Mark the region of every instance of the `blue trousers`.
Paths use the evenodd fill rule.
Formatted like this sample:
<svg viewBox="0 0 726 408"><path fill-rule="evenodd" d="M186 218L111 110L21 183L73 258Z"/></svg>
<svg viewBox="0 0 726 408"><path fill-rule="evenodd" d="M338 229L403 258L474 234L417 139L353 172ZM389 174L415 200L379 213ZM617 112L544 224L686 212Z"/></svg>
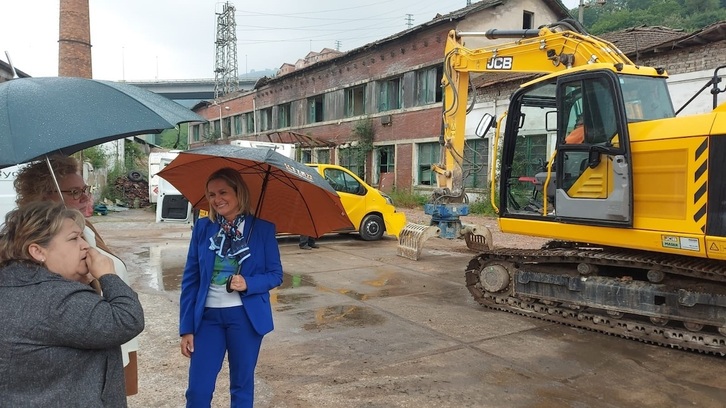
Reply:
<svg viewBox="0 0 726 408"><path fill-rule="evenodd" d="M221 369L226 352L228 356L230 379L231 408L253 407L254 397L254 373L263 336L259 335L252 326L242 306L226 308L206 308L199 329L194 336L194 351L191 356L188 388L186 392L187 408L210 408L215 387L216 379Z"/></svg>

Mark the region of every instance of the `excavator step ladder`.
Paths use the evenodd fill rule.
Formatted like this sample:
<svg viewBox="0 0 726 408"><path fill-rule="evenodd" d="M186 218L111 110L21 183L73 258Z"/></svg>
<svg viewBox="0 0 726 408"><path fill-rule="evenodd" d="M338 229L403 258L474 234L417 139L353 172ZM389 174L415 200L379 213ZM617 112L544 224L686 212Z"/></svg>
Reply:
<svg viewBox="0 0 726 408"><path fill-rule="evenodd" d="M425 241L434 236L438 236L440 232L439 226L429 226L412 223L408 223L401 231L399 235L399 244L397 248L397 255L410 259L415 260L419 258Z"/></svg>

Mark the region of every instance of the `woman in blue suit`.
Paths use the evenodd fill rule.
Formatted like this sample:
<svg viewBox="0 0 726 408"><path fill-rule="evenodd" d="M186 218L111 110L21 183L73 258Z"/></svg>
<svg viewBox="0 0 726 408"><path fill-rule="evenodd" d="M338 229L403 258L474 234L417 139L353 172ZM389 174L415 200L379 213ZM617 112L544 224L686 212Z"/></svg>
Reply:
<svg viewBox="0 0 726 408"><path fill-rule="evenodd" d="M217 377L227 352L230 371L231 407L252 407L254 398L254 373L263 336L273 330L272 312L268 292L282 283L282 269L274 224L255 217L249 213L249 190L238 172L227 167L211 174L207 181L206 193L210 208L208 217L197 221L194 227L181 283L180 314L181 353L190 359L189 381L186 393L187 407L210 407Z"/></svg>

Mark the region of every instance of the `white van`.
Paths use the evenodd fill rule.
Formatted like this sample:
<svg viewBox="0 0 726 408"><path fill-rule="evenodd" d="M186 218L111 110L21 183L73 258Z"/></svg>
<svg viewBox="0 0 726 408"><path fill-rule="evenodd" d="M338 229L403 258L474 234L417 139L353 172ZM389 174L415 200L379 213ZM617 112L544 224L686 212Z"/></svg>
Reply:
<svg viewBox="0 0 726 408"><path fill-rule="evenodd" d="M14 187L14 181L21 166L12 166L6 168L0 169L0 225L4 224L5 215L10 211L16 208L16 193Z"/></svg>
<svg viewBox="0 0 726 408"><path fill-rule="evenodd" d="M150 152L148 160L148 171L149 203L157 203L159 194L159 185L160 179L157 174L159 171L175 158L176 158L180 150L173 150L166 152Z"/></svg>
<svg viewBox="0 0 726 408"><path fill-rule="evenodd" d="M173 186L168 182L156 175L166 166L179 155L179 150L165 152L152 152L149 156L149 201L156 204L156 222L190 223L192 220L192 206L185 197Z"/></svg>

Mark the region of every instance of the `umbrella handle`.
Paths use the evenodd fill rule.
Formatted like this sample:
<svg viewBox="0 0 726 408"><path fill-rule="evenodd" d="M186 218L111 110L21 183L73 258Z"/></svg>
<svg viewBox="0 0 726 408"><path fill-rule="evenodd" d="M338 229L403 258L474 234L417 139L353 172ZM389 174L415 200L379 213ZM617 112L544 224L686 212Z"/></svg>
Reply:
<svg viewBox="0 0 726 408"><path fill-rule="evenodd" d="M241 274L242 263L238 263L237 272L236 270L235 274L229 276L226 281L226 289L227 293L231 293L234 291L231 287L232 278L236 275ZM254 221L253 224L254 226Z"/></svg>
<svg viewBox="0 0 726 408"><path fill-rule="evenodd" d="M233 276L240 274L241 274L241 270L242 266L241 262L238 261L238 265L237 270L235 274L231 275L227 278L226 285L226 290L228 293L232 293L234 291L231 287L231 283ZM247 243L249 242L249 238L251 235L255 224L258 218L255 216L250 227L249 231L247 235L246 242Z"/></svg>

